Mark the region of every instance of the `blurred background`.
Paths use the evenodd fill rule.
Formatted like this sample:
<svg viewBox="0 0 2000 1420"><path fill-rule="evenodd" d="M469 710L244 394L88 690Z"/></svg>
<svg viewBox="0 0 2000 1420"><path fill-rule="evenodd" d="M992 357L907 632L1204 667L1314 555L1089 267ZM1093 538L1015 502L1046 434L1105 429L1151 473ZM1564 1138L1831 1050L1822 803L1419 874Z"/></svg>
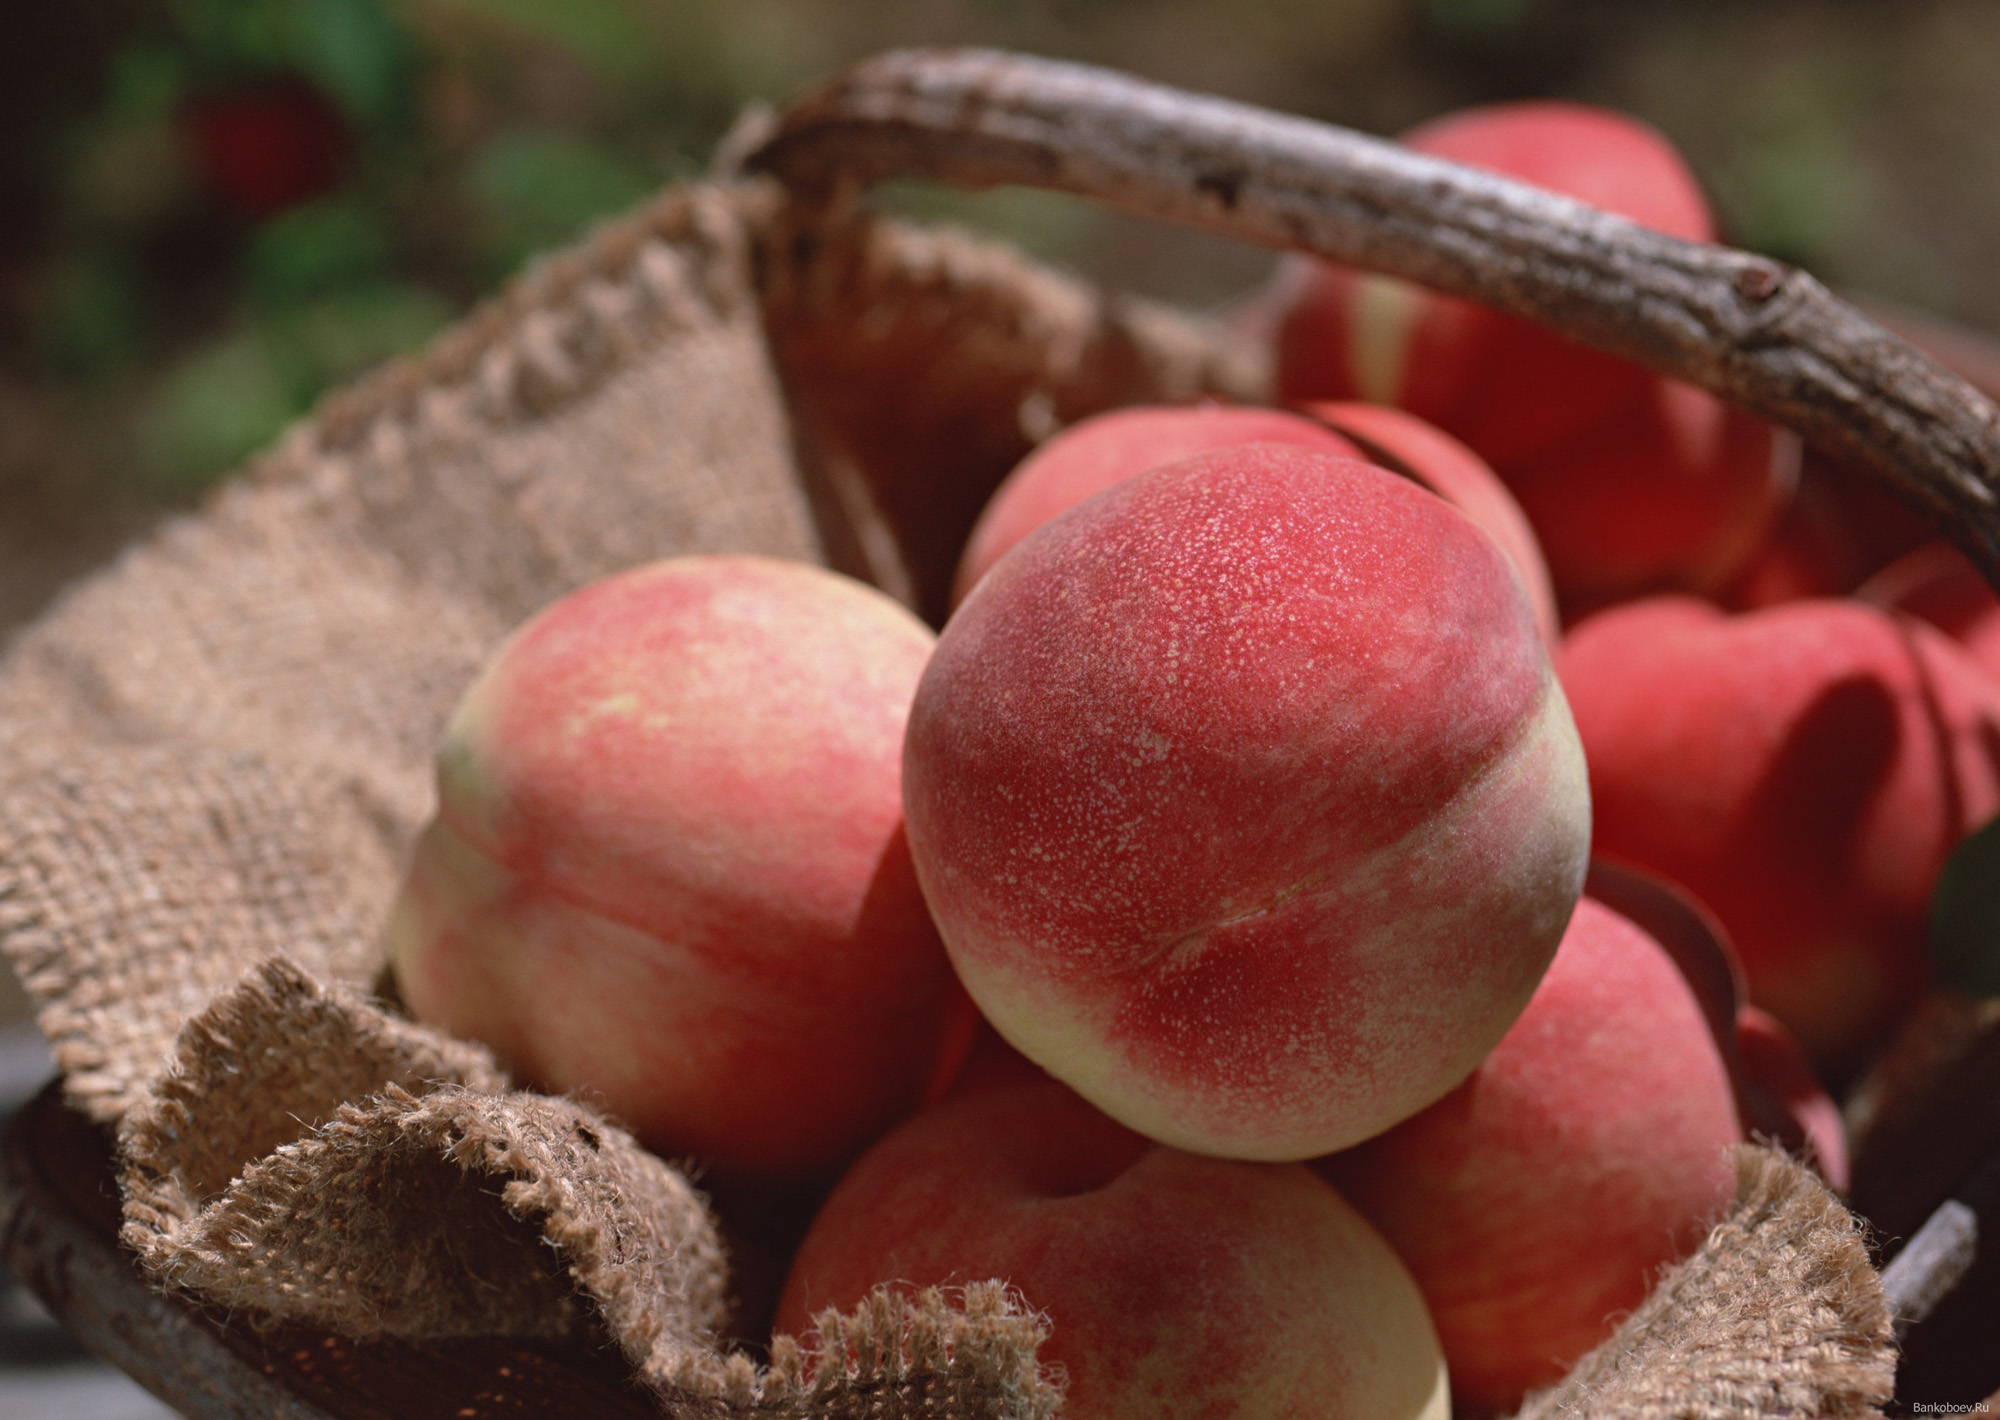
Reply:
<svg viewBox="0 0 2000 1420"><path fill-rule="evenodd" d="M1806 266L1837 289L2000 332L2000 5L1982 0L896 0L0 0L0 637L162 515L184 506L335 384L430 337L532 257L669 182L694 176L745 103L781 99L853 59L890 45L976 43L1081 59L1386 135L1461 105L1528 96L1574 97L1641 115L1677 142L1708 189L1730 240ZM1231 244L1146 227L1059 197L1008 190L970 198L910 186L882 196L904 212L975 224L1102 283L1211 309L1260 285L1272 258ZM0 1382L0 1414L159 1415L118 1378L46 1377L62 1397L17 1372ZM10 973L0 971L1 1109L47 1071ZM68 1356L43 1317L17 1292L0 1291L0 1368Z"/></svg>
<svg viewBox="0 0 2000 1420"><path fill-rule="evenodd" d="M1990 329L2000 325L2000 10L1988 0L1054 0L129 0L56 5L4 0L8 40L0 50L0 633L34 613L58 587L271 438L330 385L427 338L537 253L668 182L693 176L744 103L782 98L850 60L891 44L983 43L1083 59L1388 135L1458 105L1537 94L1582 98L1643 115L1676 140L1710 190L1733 241L1806 265L1834 285ZM1004 191L975 199L902 188L890 203L987 227L1050 260L1108 282L1202 308L1256 286L1271 259L1218 241L1165 234L1058 197Z"/></svg>

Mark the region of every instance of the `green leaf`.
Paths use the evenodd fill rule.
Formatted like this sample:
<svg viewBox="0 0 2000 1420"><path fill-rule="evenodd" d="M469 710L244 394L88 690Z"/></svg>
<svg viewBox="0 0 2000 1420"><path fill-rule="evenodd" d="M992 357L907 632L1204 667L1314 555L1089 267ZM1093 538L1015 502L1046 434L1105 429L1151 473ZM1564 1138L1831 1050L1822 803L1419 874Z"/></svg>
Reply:
<svg viewBox="0 0 2000 1420"><path fill-rule="evenodd" d="M1531 7L1532 0L1425 0L1422 10L1425 17L1444 36L1451 39L1485 40L1504 36L1520 27Z"/></svg>
<svg viewBox="0 0 2000 1420"><path fill-rule="evenodd" d="M365 127L379 128L400 122L407 114L409 82L417 54L414 39L379 0L169 0L168 11L180 39L178 50L192 70L214 82L287 70L304 74L328 92L353 120Z"/></svg>
<svg viewBox="0 0 2000 1420"><path fill-rule="evenodd" d="M2000 996L2000 817L1967 838L1948 859L1931 902L1931 940L1938 985L1977 996Z"/></svg>
<svg viewBox="0 0 2000 1420"><path fill-rule="evenodd" d="M171 48L158 43L138 42L125 46L113 56L107 76L103 114L107 119L127 123L148 123L170 119L184 91L185 79L183 58Z"/></svg>
<svg viewBox="0 0 2000 1420"><path fill-rule="evenodd" d="M54 261L38 278L31 311L34 345L42 363L55 372L86 377L105 374L136 357L141 329L141 291L128 259L114 244L103 244L75 251Z"/></svg>

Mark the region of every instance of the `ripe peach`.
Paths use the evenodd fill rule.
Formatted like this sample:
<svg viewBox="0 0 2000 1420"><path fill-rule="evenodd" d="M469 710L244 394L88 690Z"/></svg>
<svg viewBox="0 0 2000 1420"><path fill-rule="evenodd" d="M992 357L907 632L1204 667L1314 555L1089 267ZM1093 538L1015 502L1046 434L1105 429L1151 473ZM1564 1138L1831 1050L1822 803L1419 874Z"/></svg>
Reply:
<svg viewBox="0 0 2000 1420"><path fill-rule="evenodd" d="M1928 622L1959 643L1996 683L2000 685L2000 597L1973 564L1951 544L1937 541L1915 548L1880 570L1855 592L1860 600L1889 609L1902 611Z"/></svg>
<svg viewBox="0 0 2000 1420"><path fill-rule="evenodd" d="M1433 1314L1459 1403L1480 1411L1511 1412L1526 1390L1554 1381L1643 1298L1659 1268L1692 1250L1733 1193L1732 1144L1742 1137L1728 1067L1696 997L1663 947L1625 918L1587 897L1580 902L1547 974L1520 1019L1466 1081L1431 1107L1375 1139L1315 1164L1384 1235L1410 1268Z"/></svg>
<svg viewBox="0 0 2000 1420"><path fill-rule="evenodd" d="M1058 1083L991 1087L944 1103L905 1123L862 1157L835 1188L799 1248L780 1303L776 1329L801 1335L822 1308L853 1309L878 1282L911 1289L1003 1278L1050 1319L1042 1357L1067 1373L1065 1415L1074 1420L1158 1420L1306 1415L1363 1420L1448 1420L1450 1399L1434 1333L1408 1274L1385 1243L1334 1191L1305 1167L1203 1158L1154 1144L1112 1122Z"/></svg>
<svg viewBox="0 0 2000 1420"><path fill-rule="evenodd" d="M1733 610L1750 610L1784 601L1851 594L1872 574L1934 536L1922 518L1888 489L1873 472L1832 459L1808 447L1801 462L1796 493L1754 553L1719 595L1720 603Z"/></svg>
<svg viewBox="0 0 2000 1420"><path fill-rule="evenodd" d="M1440 1096L1469 1072L1527 1003L1582 886L1589 812L1578 746L1519 579L1491 539L1432 493L1372 465L1297 448L1255 443L1139 474L1042 527L993 568L949 622L917 692L906 743L904 797L916 869L962 981L1007 1041L1125 1124L1180 1148L1252 1158L1309 1158L1374 1134Z"/></svg>
<svg viewBox="0 0 2000 1420"><path fill-rule="evenodd" d="M1846 1188L1847 1154L1841 1116L1793 1036L1775 1018L1746 1002L1747 988L1741 963L1719 920L1683 888L1628 864L1594 857L1585 886L1586 896L1617 913L1657 943L1672 960L1703 1010L1712 1038L1728 1066L1745 1135L1811 1160L1835 1189Z"/></svg>
<svg viewBox="0 0 2000 1420"><path fill-rule="evenodd" d="M1052 436L1018 465L994 492L975 525L958 564L951 601L955 607L998 558L1042 523L1131 475L1204 452L1257 441L1297 444L1338 454L1360 456L1354 445L1314 420L1277 410L1210 404L1191 406L1148 406L1116 410L1088 418Z"/></svg>
<svg viewBox="0 0 2000 1420"><path fill-rule="evenodd" d="M1722 920L1743 961L1753 1002L1783 1021L1824 1069L1846 1066L1911 1004L1926 982L1925 924L1930 893L1947 855L1965 834L2000 808L2000 694L1948 639L1920 622L1849 601L1801 600L1735 616L1691 598L1653 598L1604 611L1573 628L1558 661L1588 758L1598 850L1664 875L1686 887Z"/></svg>
<svg viewBox="0 0 2000 1420"><path fill-rule="evenodd" d="M418 1017L489 1044L522 1076L552 1090L587 1090L659 1152L698 1155L723 1174L795 1175L837 1164L918 1104L973 1023L922 901L903 839L900 744L911 696L934 641L928 629L882 593L809 565L742 556L657 562L585 587L534 616L505 643L456 708L439 754L439 811L422 836L389 928L399 986Z"/></svg>
<svg viewBox="0 0 2000 1420"><path fill-rule="evenodd" d="M1638 401L1618 408L1587 432L1500 471L1542 541L1560 595L1571 616L1636 594L1668 588L1711 594L1730 584L1768 536L1796 488L1800 444L1796 436L1691 386L1658 378Z"/></svg>
<svg viewBox="0 0 2000 1420"><path fill-rule="evenodd" d="M1359 398L1404 408L1438 425L1482 455L1519 498L1540 539L1558 590L1566 600L1594 602L1665 584L1708 590L1726 580L1783 506L1796 472L1796 439L1703 393L1514 317L1387 278L1317 263L1293 262L1280 273L1276 340L1279 393L1288 401ZM1713 240L1707 205L1681 158L1659 133L1622 115L1571 103L1531 102L1465 110L1416 129L1403 139L1413 149L1530 182L1688 241Z"/></svg>
<svg viewBox="0 0 2000 1420"><path fill-rule="evenodd" d="M1737 1015L1735 1046L1739 1069L1745 1081L1781 1110L1791 1126L1785 1133L1796 1135L1819 1172L1834 1189L1845 1192L1851 1178L1845 1125L1838 1107L1819 1080L1796 1039L1776 1018L1754 1006L1744 1005Z"/></svg>

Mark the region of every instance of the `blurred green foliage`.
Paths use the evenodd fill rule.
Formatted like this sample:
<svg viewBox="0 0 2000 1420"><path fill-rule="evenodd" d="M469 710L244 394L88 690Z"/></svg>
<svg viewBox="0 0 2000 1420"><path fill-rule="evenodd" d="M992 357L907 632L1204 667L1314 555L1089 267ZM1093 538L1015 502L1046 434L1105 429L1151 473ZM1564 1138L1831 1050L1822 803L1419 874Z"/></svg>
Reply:
<svg viewBox="0 0 2000 1420"><path fill-rule="evenodd" d="M858 55L895 44L994 43L1095 62L1388 134L1462 104L1553 93L1639 111L1681 142L1715 196L1732 239L1911 300L1962 291L1992 264L1974 241L1950 239L1952 202L1978 213L1973 184L1938 184L1922 209L1910 200L1917 163L1886 158L1879 116L1887 105L1963 145L1976 126L1958 111L1991 87L1969 61L1946 113L1911 105L1922 75L1976 41L2000 48L2000 9L1987 0L1912 0L1923 24L1836 0L1743 4L1646 0L1606 8L1572 0L891 0L861 7L833 0L97 0L90 21L45 26L92 51L88 93L66 94L12 140L35 148L32 269L3 274L18 334L0 356L135 415L136 463L175 497L196 490L370 362L417 345L526 261L669 181L695 174L746 101L779 99ZM979 225L1039 256L1106 280L1208 305L1242 289L1258 267L1174 236L1155 241L1084 203L1023 190L967 195L904 183L873 195L889 211Z"/></svg>
<svg viewBox="0 0 2000 1420"><path fill-rule="evenodd" d="M701 22L720 27L725 7L628 0L163 0L132 9L94 105L49 140L52 239L36 273L28 313L29 350L47 376L98 386L131 407L140 463L161 493L187 495L272 438L330 386L422 342L526 260L697 167L740 103L744 66L711 63L713 44L669 55ZM338 158L322 177L299 166L330 145Z"/></svg>
<svg viewBox="0 0 2000 1420"><path fill-rule="evenodd" d="M377 133L399 126L408 116L416 48L406 27L378 0L168 0L165 32L157 42L183 66L190 80L211 82L292 71L314 81L366 130Z"/></svg>

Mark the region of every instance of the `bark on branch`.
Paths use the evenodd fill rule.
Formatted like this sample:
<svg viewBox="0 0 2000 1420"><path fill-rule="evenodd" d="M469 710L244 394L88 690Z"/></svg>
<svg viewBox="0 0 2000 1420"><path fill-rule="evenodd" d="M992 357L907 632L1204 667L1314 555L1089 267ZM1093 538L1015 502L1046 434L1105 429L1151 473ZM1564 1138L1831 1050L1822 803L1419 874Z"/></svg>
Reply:
<svg viewBox="0 0 2000 1420"><path fill-rule="evenodd" d="M1934 519L2000 587L2000 411L1979 392L1828 292L1808 274L1751 253L1680 241L1559 196L1334 127L1144 82L1112 71L988 50L903 50L865 61L791 105L745 166L772 173L805 197L915 174L970 188L1012 183L1069 191L1146 215L1388 274L1505 310L1712 391L1793 428L1820 446L1873 466Z"/></svg>

